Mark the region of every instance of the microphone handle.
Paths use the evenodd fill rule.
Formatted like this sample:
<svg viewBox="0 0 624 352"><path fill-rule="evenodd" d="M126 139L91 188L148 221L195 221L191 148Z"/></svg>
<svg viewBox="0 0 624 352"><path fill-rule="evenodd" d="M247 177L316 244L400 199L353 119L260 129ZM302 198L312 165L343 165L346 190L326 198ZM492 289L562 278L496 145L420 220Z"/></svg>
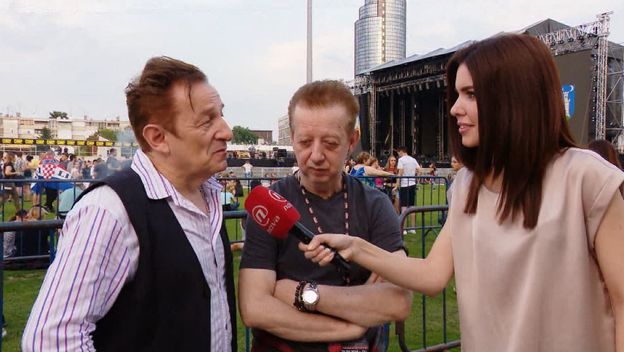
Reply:
<svg viewBox="0 0 624 352"><path fill-rule="evenodd" d="M299 222L296 222L290 232L298 238L302 242L305 244L309 244L312 238L316 235L308 229ZM325 245L328 248L334 253L334 257L331 262L339 268L343 270L348 273L351 267L349 263L334 249Z"/></svg>

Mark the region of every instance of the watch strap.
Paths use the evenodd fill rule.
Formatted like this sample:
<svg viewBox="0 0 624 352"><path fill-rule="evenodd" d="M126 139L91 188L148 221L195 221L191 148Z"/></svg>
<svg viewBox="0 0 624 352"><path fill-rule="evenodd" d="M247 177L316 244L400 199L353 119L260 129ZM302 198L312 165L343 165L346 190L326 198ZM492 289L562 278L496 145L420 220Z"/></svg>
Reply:
<svg viewBox="0 0 624 352"><path fill-rule="evenodd" d="M300 281L296 288L295 293L295 295L293 305L300 311L305 312L306 310L302 297L303 290L304 288L308 283L309 282L305 280L301 280L303 281Z"/></svg>

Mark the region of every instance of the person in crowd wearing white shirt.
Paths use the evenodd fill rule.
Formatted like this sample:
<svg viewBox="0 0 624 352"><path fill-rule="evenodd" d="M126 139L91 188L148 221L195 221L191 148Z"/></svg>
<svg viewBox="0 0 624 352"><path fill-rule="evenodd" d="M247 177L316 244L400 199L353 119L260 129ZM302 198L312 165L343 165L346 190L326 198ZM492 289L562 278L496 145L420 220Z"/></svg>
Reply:
<svg viewBox="0 0 624 352"><path fill-rule="evenodd" d="M416 177L422 168L417 161L407 153L407 148L403 146L397 148L399 157L397 165L398 175L403 177L399 179L399 199L402 213L408 207L415 205L416 189L417 188L416 181ZM415 213L410 216L412 226L415 225Z"/></svg>
<svg viewBox="0 0 624 352"><path fill-rule="evenodd" d="M223 104L217 91L197 67L169 57L154 57L147 62L141 74L128 85L125 91L130 122L140 148L135 154L131 169L122 170L85 190L67 216L59 241L57 255L47 273L23 334L22 347L23 351L121 351L236 351L236 329L232 259L219 200L221 187L213 176L226 168L226 144L233 135L223 116Z"/></svg>
<svg viewBox="0 0 624 352"><path fill-rule="evenodd" d="M253 176L253 171L252 173L253 167L249 160L246 160L242 167L244 170L244 176L245 178L249 178Z"/></svg>

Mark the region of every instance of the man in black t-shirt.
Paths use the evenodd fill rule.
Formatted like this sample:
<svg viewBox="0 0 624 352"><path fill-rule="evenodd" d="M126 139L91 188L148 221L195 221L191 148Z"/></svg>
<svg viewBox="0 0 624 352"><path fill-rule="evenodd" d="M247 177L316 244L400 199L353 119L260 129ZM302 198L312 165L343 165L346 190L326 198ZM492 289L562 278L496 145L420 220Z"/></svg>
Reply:
<svg viewBox="0 0 624 352"><path fill-rule="evenodd" d="M381 325L385 322L404 319L409 315L411 304L411 293L392 284L378 280L376 275L354 264L346 277L333 266L321 267L307 260L297 247L298 241L293 235L281 240L273 238L253 223L248 220L239 280L239 302L242 319L246 325L253 328L254 339L252 344L254 349L265 351L384 351ZM308 84L299 89L292 98L288 109L294 150L300 170L296 175L287 177L269 187L290 201L301 214L300 222L315 233L333 233L360 237L398 255L404 255L398 219L389 200L383 193L367 188L359 180L343 174L343 163L359 140L359 131L354 129L358 108L357 102L345 84L335 81L321 81Z"/></svg>

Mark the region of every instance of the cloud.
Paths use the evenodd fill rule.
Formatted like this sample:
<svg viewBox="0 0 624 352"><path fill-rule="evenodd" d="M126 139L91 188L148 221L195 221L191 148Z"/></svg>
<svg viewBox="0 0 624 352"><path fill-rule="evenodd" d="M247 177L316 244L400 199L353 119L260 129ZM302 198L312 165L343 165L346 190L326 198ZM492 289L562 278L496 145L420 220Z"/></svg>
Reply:
<svg viewBox="0 0 624 352"><path fill-rule="evenodd" d="M548 1L538 0L508 1L474 0L472 1L448 1L430 2L431 6L427 6L426 2L416 7L414 2L408 2L407 8L408 12L408 53L420 53L430 51L442 47L450 47L467 40L477 40L482 39L502 31L512 31L520 29L547 18L551 18L571 26L578 25L596 20L595 15L606 11L615 10L611 22L611 40L618 42L624 41L624 22L620 19L624 14L624 2L611 0L595 1L574 1L554 0Z"/></svg>
<svg viewBox="0 0 624 352"><path fill-rule="evenodd" d="M206 72L224 99L229 121L254 128L274 129L278 118L285 113L288 101L295 90L305 82L306 1L242 0L6 0L0 2L0 72L4 84L0 88L0 112L9 109L46 116L49 110L64 110L79 116L86 114L96 118L125 116L123 88L151 56L166 54L197 65ZM442 47L450 47L469 39L481 39L504 30L516 30L548 17L570 25L593 21L597 13L614 9L611 25L611 40L624 43L624 0L571 1L555 0L499 0L445 1L409 0L407 4L407 54L422 53ZM314 0L314 78L351 78L353 74L353 27L363 0L338 1L332 0Z"/></svg>

